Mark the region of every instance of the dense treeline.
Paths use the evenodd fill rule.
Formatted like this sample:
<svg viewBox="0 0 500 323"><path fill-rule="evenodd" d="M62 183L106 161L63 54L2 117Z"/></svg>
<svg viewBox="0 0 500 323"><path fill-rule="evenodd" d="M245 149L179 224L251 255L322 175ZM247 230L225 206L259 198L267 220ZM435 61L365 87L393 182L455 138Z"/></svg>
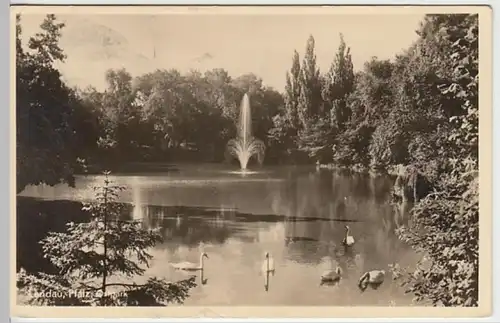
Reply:
<svg viewBox="0 0 500 323"><path fill-rule="evenodd" d="M127 162L150 161L222 161L225 157L225 148L228 140L235 136L240 104L244 93L249 93L251 100L254 135L267 145L267 133L273 124L272 119L282 104L282 95L271 88L263 86L262 79L252 74L231 78L224 69L215 69L202 74L195 71L183 75L177 70L159 70L133 78L125 69L109 70L105 76L108 87L102 92L91 87L84 89L70 89L60 80L61 74L53 66L55 61L64 61L65 55L57 43L64 25L57 22L52 14L41 24L41 32L30 38L27 51L22 48L20 17L17 26L17 56L18 174L18 190L22 190L26 184L36 184L44 182L51 185L61 181L72 183L72 173L82 171L81 167L101 166L105 164L108 169Z"/></svg>
<svg viewBox="0 0 500 323"><path fill-rule="evenodd" d="M293 57L293 63L287 78L284 109L274 119L274 126L270 133L271 140L282 145L281 153L292 155L304 153L314 161L348 167L355 166L359 169L386 170L392 166L400 164L426 166L432 160L432 167L437 167L445 139L455 125L449 119L464 113L457 97L442 92L442 88L453 78L453 38L462 39L463 35L453 35L461 32L456 25L466 18L458 15L436 15L426 17L418 33L420 37L411 47L391 61L374 58L364 64L362 71L355 73L351 59L350 50L341 37L341 43L330 68L325 74L321 74L315 61L313 36L308 41L304 58L301 64L297 51Z"/></svg>
<svg viewBox="0 0 500 323"><path fill-rule="evenodd" d="M70 89L60 79L60 74L52 64L65 58L57 43L63 26L50 14L42 24L40 33L29 39L29 51L20 47L21 30L19 16L17 27L17 164L18 192L28 184L67 182L72 185L74 173L92 165L107 167L133 161L223 161L226 142L235 135L240 100L246 91L250 94L255 135L267 145L266 162L299 163L314 162L359 170L387 171L402 164L395 191L404 200L415 202L412 212L412 227L400 228L401 238L425 253L432 263L417 280L410 274L409 287L417 296L424 295L436 304L472 306L478 303L478 193L477 189L478 149L478 15L456 14L452 15L427 15L417 31L418 39L407 49L390 60L370 59L359 72L355 72L349 46L340 34L340 46L332 56L331 68L321 72L316 62L314 37L310 35L302 61L297 51L293 52L291 68L287 73L284 94L265 86L259 77L252 74L231 78L223 68L202 73L194 72L183 74L175 70L160 70L133 78L126 70L111 70L106 73L107 89L101 92L94 89ZM426 189L416 194L416 187L425 182Z"/></svg>
<svg viewBox="0 0 500 323"><path fill-rule="evenodd" d="M182 76L177 70L158 70L133 79L125 69L107 71L106 78L109 87L102 93L92 89L81 91L80 96L83 102L100 116L98 124L96 128L99 146L106 154L105 160L114 162L133 161L170 161L189 160L210 162L223 160L227 141L235 136L240 103L244 93L248 92L252 100L254 132L257 137L266 139L266 134L272 125L272 118L281 102L281 95L272 89L264 87L261 79L251 74L232 79L224 69L215 69L202 75L196 71Z"/></svg>
<svg viewBox="0 0 500 323"><path fill-rule="evenodd" d="M336 167L363 170L388 171L401 165L394 189L396 204L414 203L411 213L411 224L397 229L401 238L423 254L423 259L414 272L409 272L403 282L418 300L426 299L437 305L452 306L478 306L478 216L478 80L478 15L456 14L452 15L426 15L417 33L419 37L408 49L393 60L380 60L374 58L367 62L361 72L354 73L349 49L342 38L338 51L328 72L321 75L315 61L313 36L309 38L302 64L297 52L294 53L292 66L287 76L284 109L273 119L274 125L270 132L270 141L280 147L279 152L289 158L301 158L305 155L316 162L331 164Z"/></svg>

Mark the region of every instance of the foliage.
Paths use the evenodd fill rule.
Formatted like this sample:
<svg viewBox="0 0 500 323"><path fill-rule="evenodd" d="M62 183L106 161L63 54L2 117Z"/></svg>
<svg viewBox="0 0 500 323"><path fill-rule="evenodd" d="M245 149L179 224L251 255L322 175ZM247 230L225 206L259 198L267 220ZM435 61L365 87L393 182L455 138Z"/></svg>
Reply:
<svg viewBox="0 0 500 323"><path fill-rule="evenodd" d="M301 71L300 58L298 52L294 51L292 62L292 66L289 72L286 73L286 80L285 91L283 94L283 106L272 119L272 126L268 132L268 140L271 150L271 154L275 153L275 158L279 160L285 160L289 163L293 161L297 154L298 147L297 143L299 130L302 129L299 114L299 102L301 94Z"/></svg>
<svg viewBox="0 0 500 323"><path fill-rule="evenodd" d="M307 153L312 158L323 162L327 160L331 159L332 151L333 129L330 125L330 121L320 118L316 118L314 121L310 120L307 128L305 128L299 132L298 140L298 144L301 150Z"/></svg>
<svg viewBox="0 0 500 323"><path fill-rule="evenodd" d="M290 121L291 127L295 129L299 129L299 122L298 109L299 99L301 91L300 79L301 75L301 71L300 58L298 52L294 51L291 70L286 75L286 81L284 97L285 103L285 109L286 115Z"/></svg>
<svg viewBox="0 0 500 323"><path fill-rule="evenodd" d="M275 158L279 160L286 160L287 162L291 162L293 157L296 153L297 128L294 127L293 122L288 115L281 113L276 115L273 119L273 127L269 131L268 136L268 140L271 150L271 154L275 151Z"/></svg>
<svg viewBox="0 0 500 323"><path fill-rule="evenodd" d="M299 81L300 87L300 92L297 104L298 115L300 122L300 128L307 129L311 121L320 113L322 105L321 102L321 81L319 68L318 68L316 63L315 46L315 41L312 35L307 40L305 55L302 63Z"/></svg>
<svg viewBox="0 0 500 323"><path fill-rule="evenodd" d="M64 24L57 22L54 15L49 15L41 26L41 32L30 38L27 49L21 38L20 15L17 22L16 54L17 82L17 191L22 191L26 185L43 183L53 185L63 182L73 185L74 174L91 168L81 168L82 161L88 166L97 166L96 170L107 167L114 168L123 163L142 161L173 161L178 160L223 161L226 142L235 136L240 104L244 93L250 93L255 136L267 145L268 133L273 124L273 118L284 105L282 94L263 84L262 79L252 73L233 78L223 69L214 69L203 74L192 72L183 75L177 70L157 70L134 78L126 69L108 70L105 76L107 87L103 92L93 88L81 89L70 89L62 82L60 72L54 67L56 62L64 62L65 56L58 43Z"/></svg>
<svg viewBox="0 0 500 323"><path fill-rule="evenodd" d="M91 220L86 223L68 223L66 232L51 233L41 241L45 257L59 270L57 276L41 273L29 275L22 269L18 274L18 285L28 296L32 304L52 305L107 306L113 305L146 306L159 306L174 302L182 303L195 283L193 277L176 283L170 283L152 276L143 284L130 283L129 280L144 274L145 270L142 266L147 266L152 257L147 250L163 239L156 230L143 229L140 222L122 220L127 205L116 201L118 193L125 188L113 184L106 174L104 185L95 188L95 201L84 205L83 209L91 214ZM127 282L119 282L125 278Z"/></svg>
<svg viewBox="0 0 500 323"><path fill-rule="evenodd" d="M451 44L452 53L450 57L452 62L452 75L449 81L442 84L440 88L449 101L451 106L449 110L459 112L450 116L450 120L453 124L452 134L448 137L448 143L453 144L451 152L453 157L460 157L470 155L473 159L477 160L478 156L478 146L479 140L478 123L479 119L478 94L479 69L478 64L478 38L479 28L477 15L465 15L461 21L457 21L456 25L447 26L445 35L445 39Z"/></svg>
<svg viewBox="0 0 500 323"><path fill-rule="evenodd" d="M133 78L126 70L111 70L105 75L108 85L105 91L90 89L79 91L67 89L53 63L65 59L58 43L62 24L56 24L54 15L49 15L41 27L43 31L30 39L28 52L21 45L21 30L18 19L16 38L17 98L17 134L18 192L26 185L43 183L54 185L62 181L72 184L73 174L78 168L77 161L91 161L102 164L108 159L121 163L131 161L171 161L175 160L218 161L223 159L228 141L235 136L240 103L245 92L250 95L255 138L262 140L266 148L266 162L292 163L304 160L354 168L371 168L378 171L387 171L399 165L416 170L416 177L429 184L412 210L411 226L401 228L401 238L427 255L432 265L422 271L424 280L414 280L411 275L405 278L410 290L420 297L427 297L436 304L473 306L477 304L477 239L478 209L477 198L478 142L478 15L455 14L451 15L426 15L417 31L418 40L391 60L381 60L375 57L365 63L361 71L355 73L350 49L341 35L338 49L327 72L322 74L316 62L315 41L312 35L307 39L305 53L301 60L297 51L293 52L291 66L287 74L284 94L267 87L257 75L249 74L233 78L223 69L183 74L176 70L159 70ZM426 198L429 186L435 190Z"/></svg>
<svg viewBox="0 0 500 323"><path fill-rule="evenodd" d="M97 100L94 104L100 107L101 113L105 118L101 119L103 132L101 142L106 143L113 155L120 160L132 161L139 156L145 161L168 160L190 153L199 160L223 160L227 140L235 136L240 104L244 93L249 93L251 100L254 136L266 142L268 130L272 127L272 118L282 104L282 96L272 89L262 86L262 80L253 74L243 75L233 80L224 69L215 69L204 74L192 73L181 75L177 70L160 70L140 76L134 79L124 70L108 72L108 88Z"/></svg>
<svg viewBox="0 0 500 323"><path fill-rule="evenodd" d="M478 179L473 170L477 167L471 160L466 160L459 165L439 183L437 192L432 193L419 203L412 210L412 226L401 228L399 233L402 239L424 254L431 261L431 265L426 269L416 268L421 274L417 276L413 273L407 276L404 284L408 286L408 291L413 292L418 300L431 300L435 305L452 306L478 306L478 275L479 257L478 242L479 238Z"/></svg>
<svg viewBox="0 0 500 323"><path fill-rule="evenodd" d="M386 171L397 165L414 171L406 177L410 182L404 183L408 194L419 198L411 211L411 224L400 229L400 237L425 254L431 265L425 269L419 268L420 275L406 275L404 280L409 290L420 299L424 298L436 304L474 306L478 303L478 244L478 194L477 190L478 152L478 15L456 14L452 15L426 15L419 29L417 41L391 61L374 58L366 63L362 71L353 74L349 50L342 39L332 66L324 76L315 68L314 39L309 38L302 67L298 65L298 54L287 77L286 102L296 102L299 111L301 126L294 128L291 119L282 114L275 118L275 126L270 132L275 141L283 143L280 149L294 150L292 145L308 154L310 159L346 167L369 166L375 170ZM302 72L299 79L300 91L294 91L292 76L299 68ZM292 129L297 129L297 139L284 144L287 136L293 133ZM317 79L321 80L321 97L317 93ZM291 100L295 94L300 94L298 101Z"/></svg>
<svg viewBox="0 0 500 323"><path fill-rule="evenodd" d="M348 103L348 97L354 89L354 84L355 78L350 51L345 42L342 34L340 34L340 44L337 53L328 73L323 79L323 86L322 97L325 102L325 110L330 113L331 122L340 130L343 131L346 123L350 117L351 113L349 104Z"/></svg>
<svg viewBox="0 0 500 323"><path fill-rule="evenodd" d="M455 15L444 19L440 16L431 16L427 18L429 23L438 24L442 41L445 47L443 51L450 55L453 71L439 88L448 102L447 109L459 112L450 118L452 128L447 138L447 149L445 153L447 160L447 169L436 185L435 192L429 195L412 209L412 225L401 230L400 234L402 238L417 249L425 253L430 260L431 265L425 269L420 269L422 278L416 280L412 274L404 281L418 298L430 299L433 303L448 306L477 306L479 301L478 281L479 259L479 202L478 179L478 98L477 94L478 82L478 15Z"/></svg>
<svg viewBox="0 0 500 323"><path fill-rule="evenodd" d="M40 26L41 31L29 39L27 51L22 48L22 40L21 17L16 15L16 110L17 120L16 125L17 151L16 155L17 165L17 192L22 191L26 185L43 183L53 185L62 182L74 185L73 171L77 166L74 148L75 130L71 123L74 106L77 101L71 90L62 83L59 72L52 65L58 61L64 61L65 56L62 50L57 44L64 24L56 22L55 15L48 15Z"/></svg>
<svg viewBox="0 0 500 323"><path fill-rule="evenodd" d="M353 126L349 125L344 132L338 135L337 143L338 142L343 144L336 146L332 148L334 154L333 161L335 163L343 166L356 165L365 168L369 167L370 159L369 149L370 147L370 140L372 139L372 135L374 131L374 127L369 125L367 121L363 120Z"/></svg>

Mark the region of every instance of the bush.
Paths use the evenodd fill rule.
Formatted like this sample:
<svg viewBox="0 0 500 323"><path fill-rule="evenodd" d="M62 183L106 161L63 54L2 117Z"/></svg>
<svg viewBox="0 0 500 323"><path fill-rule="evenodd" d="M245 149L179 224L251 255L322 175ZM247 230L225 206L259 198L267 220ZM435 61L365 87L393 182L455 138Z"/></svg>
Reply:
<svg viewBox="0 0 500 323"><path fill-rule="evenodd" d="M416 205L412 210L411 224L407 227L400 228L398 232L402 240L424 254L426 259L430 260L430 266L423 270L421 265L417 266L418 276L415 272L408 276L404 283L408 287L408 291L413 292L418 300L431 300L435 305L452 306L478 306L479 226L479 201L477 172L474 171L475 164L469 159L460 164L449 176L444 176L438 185L437 191L430 194Z"/></svg>
<svg viewBox="0 0 500 323"><path fill-rule="evenodd" d="M447 144L443 154L447 161L443 168L444 173L435 186L435 191L417 204L412 211L411 225L398 231L400 237L425 255L430 264L427 268L418 268L420 275L408 275L404 282L409 287L408 291L415 293L417 299L428 299L435 305L452 306L478 306L479 286L478 282L479 262L479 212L478 169L478 15L431 16L426 19L430 24L435 26L440 32L438 40L442 41L453 67L448 79L444 79L439 87L442 92L444 105L448 111L455 111L449 119L451 128L446 138Z"/></svg>

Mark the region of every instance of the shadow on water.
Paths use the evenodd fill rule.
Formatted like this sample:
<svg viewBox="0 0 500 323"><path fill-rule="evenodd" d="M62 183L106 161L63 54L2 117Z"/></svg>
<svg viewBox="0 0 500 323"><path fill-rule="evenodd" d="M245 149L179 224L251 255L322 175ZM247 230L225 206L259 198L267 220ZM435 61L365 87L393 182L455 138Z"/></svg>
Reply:
<svg viewBox="0 0 500 323"><path fill-rule="evenodd" d="M163 238L170 243L165 246L177 245L181 246L194 247L201 243L222 244L226 242L228 238L243 230L241 226L234 223L257 222L276 222L283 221L284 216L266 215L259 215L252 219L252 214L239 213L234 210L214 210L209 208L178 206L144 206L141 211L142 221L146 227L162 229ZM82 209L82 205L79 201L57 200L53 201L27 197L17 197L17 271L22 267L29 272L43 271L49 273L54 273L55 269L43 256L42 250L39 241L46 237L49 232L64 232L68 222L82 223L90 219L90 214ZM134 206L130 204L129 213L124 215L124 219L133 220Z"/></svg>
<svg viewBox="0 0 500 323"><path fill-rule="evenodd" d="M196 282L202 285L206 285L208 282L208 278L206 276L205 270L201 270L196 273L198 274L192 275L196 277Z"/></svg>
<svg viewBox="0 0 500 323"><path fill-rule="evenodd" d="M84 222L90 219L89 214L81 210L81 203L73 201L62 200L58 201L50 201L24 197L17 197L16 218L16 229L17 271L22 267L29 272L34 272L41 271L49 273L55 273L55 269L47 259L43 258L43 254L39 241L46 237L48 232L65 232L67 222Z"/></svg>
<svg viewBox="0 0 500 323"><path fill-rule="evenodd" d="M225 209L215 210L211 208L180 206L161 206L150 205L142 206L140 212L144 225L151 228L160 228L164 239L169 242L164 246L169 248L173 245L195 247L201 243L210 244L223 244L231 237L245 232L245 223L251 223L266 224L282 222L291 223L298 222L337 221L337 219L296 217L288 217L284 215L268 214L254 214L238 212L234 209ZM64 232L68 222L84 223L90 219L88 212L82 210L82 204L77 201L59 200L53 201L27 197L17 197L17 271L21 266L30 272L41 271L53 273L54 269L43 256L39 242L50 232ZM288 236L284 238L287 244L302 241L319 241L313 238L296 236ZM123 218L133 220L134 206L130 204L130 208ZM250 242L255 240L240 234L239 239Z"/></svg>
<svg viewBox="0 0 500 323"><path fill-rule="evenodd" d="M290 168L284 170L268 171L271 180L249 181L205 181L196 186L178 184L182 178L206 177L203 172L172 175L175 185L168 185L170 178L159 178L154 175L129 181L129 190L120 199L131 206L125 218L140 220L148 228L160 228L165 241L153 250L154 262L146 274L174 279L182 274L170 272L169 262L186 261L197 261L201 249L211 254L205 271L196 274L201 285L195 289L187 305L241 305L266 303L274 305L357 304L379 304L391 297L402 298L402 292L382 287L385 296L361 296L344 286L356 286L357 280L364 271L386 268L389 263L399 262L403 265L413 262L410 249L399 241L393 231L401 224L388 201L391 187L391 180L386 178L372 178L361 175L343 175L328 171ZM86 221L88 215L83 212L77 198L73 201L62 200L71 196L67 189L57 187L32 190L17 199L17 267L23 266L28 271L51 271L50 265L42 257L39 241L50 231L63 231L68 221ZM339 265L345 274L338 288L342 289L343 296L328 294L328 288L317 292L321 269ZM275 277L263 275L264 289L257 279L255 264L261 263L264 251L269 251L276 259L277 270ZM352 248L346 248L341 243L346 231L346 224L357 241ZM84 185L77 183L74 196L89 196Z"/></svg>
<svg viewBox="0 0 500 323"><path fill-rule="evenodd" d="M274 272L268 271L266 271L264 275L265 280L264 285L264 290L267 292L269 292L270 284L271 277L274 276Z"/></svg>

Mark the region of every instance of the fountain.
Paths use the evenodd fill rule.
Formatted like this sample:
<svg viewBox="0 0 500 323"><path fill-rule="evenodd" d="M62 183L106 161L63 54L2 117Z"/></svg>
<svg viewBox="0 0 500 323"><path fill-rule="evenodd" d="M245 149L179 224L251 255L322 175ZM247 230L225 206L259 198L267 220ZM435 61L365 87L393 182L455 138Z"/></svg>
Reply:
<svg viewBox="0 0 500 323"><path fill-rule="evenodd" d="M250 103L248 95L246 93L243 97L240 108L240 113L239 122L237 130L237 137L230 140L227 144L227 153L239 160L240 166L242 172L247 172L247 166L251 157L255 155L259 164L262 164L265 154L265 146L263 142L252 135L252 125Z"/></svg>

